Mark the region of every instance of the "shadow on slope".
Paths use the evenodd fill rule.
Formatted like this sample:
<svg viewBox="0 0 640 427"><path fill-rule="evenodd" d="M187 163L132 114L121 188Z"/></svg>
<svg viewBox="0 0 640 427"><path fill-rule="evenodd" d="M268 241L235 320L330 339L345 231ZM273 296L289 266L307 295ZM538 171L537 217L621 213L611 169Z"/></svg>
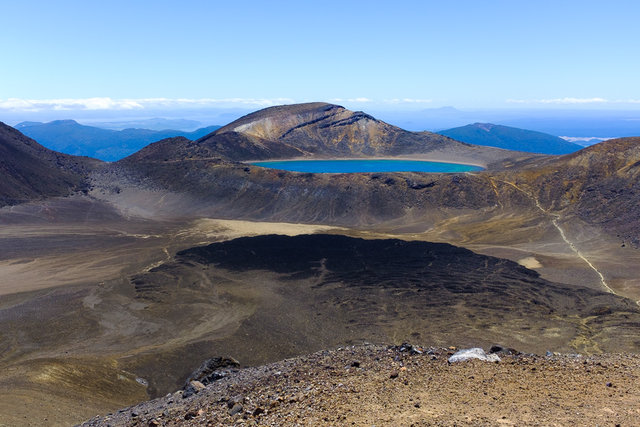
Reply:
<svg viewBox="0 0 640 427"><path fill-rule="evenodd" d="M193 350L229 355L251 365L337 345L368 341L385 343L418 340L436 345L489 345L499 343L525 351L542 353L548 349L583 352L632 351L640 349L640 342L634 336L640 321L640 312L632 301L594 290L553 283L540 278L538 274L511 261L477 254L465 249L446 244L392 240L365 240L336 235L305 235L292 237L269 235L222 242L178 252L174 261L131 278L137 299L150 304L149 310L171 310L173 319L178 309L168 307L176 301L185 304L187 294L200 303L216 294L216 303L227 310L234 305L245 314L238 325L227 324L207 345L201 337L190 344L191 351L178 350L166 353L162 362L150 354L136 362L133 370L151 378L162 393L172 386L156 376L157 363L166 363L173 371L190 359L197 365Z"/></svg>
<svg viewBox="0 0 640 427"><path fill-rule="evenodd" d="M636 352L640 346L637 337L640 313L634 302L595 290L554 283L541 279L538 274L511 261L482 255L447 244L393 240L366 240L336 235L304 235L293 237L270 235L221 242L181 251L173 259L132 275L89 286L68 286L4 297L0 306L0 388L13 392L1 394L3 401L22 405L16 413L28 412L24 396L34 399L54 395L59 405L70 405L67 398L82 389L86 407L75 415L56 414L58 420L73 421L138 401L145 392L152 398L177 389L204 359L219 355L236 357L244 365L258 365L334 346L366 342L397 343L410 340L431 345L488 346L497 343L523 351L541 353L547 350L571 352ZM80 374L90 368L91 375Z"/></svg>

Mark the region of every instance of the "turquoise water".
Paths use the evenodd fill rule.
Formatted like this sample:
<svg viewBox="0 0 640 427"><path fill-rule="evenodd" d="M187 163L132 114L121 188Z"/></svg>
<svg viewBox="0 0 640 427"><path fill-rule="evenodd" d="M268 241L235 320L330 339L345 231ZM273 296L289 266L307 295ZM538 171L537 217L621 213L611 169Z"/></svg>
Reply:
<svg viewBox="0 0 640 427"><path fill-rule="evenodd" d="M483 169L481 167L462 164L426 161L410 160L359 160L298 160L276 161L265 161L253 162L250 164L262 167L290 171L314 173L346 173L379 172L419 172L448 173L478 171Z"/></svg>

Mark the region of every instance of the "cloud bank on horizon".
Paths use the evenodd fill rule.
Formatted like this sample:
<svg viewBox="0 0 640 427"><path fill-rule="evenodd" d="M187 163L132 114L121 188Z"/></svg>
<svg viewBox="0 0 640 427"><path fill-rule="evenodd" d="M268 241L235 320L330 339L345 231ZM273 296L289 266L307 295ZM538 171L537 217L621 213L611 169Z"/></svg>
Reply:
<svg viewBox="0 0 640 427"><path fill-rule="evenodd" d="M132 98L89 97L83 98L34 99L11 98L0 99L0 113L26 114L43 113L118 111L125 112L164 111L176 113L185 110L204 110L208 109L227 110L235 109L254 110L280 105L308 102L326 102L343 105L348 108L366 108L374 110L414 110L445 107L444 105L435 105L433 99L403 98L377 99L365 97L317 99L269 98ZM536 108L557 106L595 108L614 108L636 110L640 107L640 99L608 99L600 97L581 98L573 97L563 97L561 98L533 99L505 99L505 104L514 107L527 107Z"/></svg>
<svg viewBox="0 0 640 427"><path fill-rule="evenodd" d="M264 108L272 106L302 102L310 102L306 100L296 100L289 98L274 98L270 99L252 98L198 98L194 99L184 98L148 98L126 99L114 99L110 97L93 97L89 98L33 99L8 98L0 100L0 111L22 112L63 111L80 111L119 110L123 111L134 110L171 110L207 108ZM352 105L397 106L417 106L430 104L433 100L427 99L399 98L376 100L364 97L355 98L332 98L325 101L332 103L344 103Z"/></svg>
<svg viewBox="0 0 640 427"><path fill-rule="evenodd" d="M599 104L610 104L629 105L640 104L640 99L627 99L609 100L601 97L585 98L565 97L563 98L541 99L533 99L529 100L523 99L509 99L505 102L512 104L558 104L562 105Z"/></svg>
<svg viewBox="0 0 640 427"><path fill-rule="evenodd" d="M205 108L216 107L226 108L239 106L250 107L267 107L277 105L294 103L290 98L260 99L231 98L225 99L202 98L198 99L179 98L175 99L163 98L115 99L108 97L91 97L93 98L33 99L10 98L5 100L0 99L0 110L31 112L38 112L47 110L58 111L91 110L132 110L155 109L173 109L201 107Z"/></svg>
<svg viewBox="0 0 640 427"><path fill-rule="evenodd" d="M291 104L300 102L323 101L338 104L343 104L348 108L358 108L412 110L427 108L437 108L431 99L395 98L378 100L366 97L348 98L332 98L325 100L297 100L290 98L180 98L132 98L116 99L109 97L93 97L89 98L31 99L10 98L0 100L0 112L24 114L48 112L89 112L110 111L133 112L156 111L170 111L178 113L182 110L229 109L240 109L249 110L260 109L278 105ZM507 99L505 103L516 106L591 106L616 107L634 109L640 105L640 99L629 99L611 100L599 97L585 98L565 97L549 99Z"/></svg>

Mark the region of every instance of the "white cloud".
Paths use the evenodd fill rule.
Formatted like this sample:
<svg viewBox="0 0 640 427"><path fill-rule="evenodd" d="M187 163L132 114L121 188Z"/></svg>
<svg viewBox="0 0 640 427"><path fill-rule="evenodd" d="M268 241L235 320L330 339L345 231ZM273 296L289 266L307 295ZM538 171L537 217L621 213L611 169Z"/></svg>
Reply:
<svg viewBox="0 0 640 427"><path fill-rule="evenodd" d="M334 103L340 103L344 102L353 103L369 103L374 101L370 99L365 97L358 97L356 98L333 98L329 100L329 102Z"/></svg>
<svg viewBox="0 0 640 427"><path fill-rule="evenodd" d="M549 104L581 104L600 103L604 103L609 102L605 99L596 97L592 98L582 98L564 97L566 98L544 99L540 100L540 103Z"/></svg>
<svg viewBox="0 0 640 427"><path fill-rule="evenodd" d="M508 99L507 103L526 104L579 104L602 103L608 103L609 101L603 98L596 97L590 98L583 98L566 97L562 98L542 99L530 100Z"/></svg>
<svg viewBox="0 0 640 427"><path fill-rule="evenodd" d="M380 101L369 98L363 97L356 98L333 98L328 100L328 102L337 103L371 103L380 105L383 104L389 104L393 105L402 104L416 104L431 103L433 100L429 99L401 98L387 99Z"/></svg>
<svg viewBox="0 0 640 427"><path fill-rule="evenodd" d="M430 103L433 101L430 99L425 99L403 98L396 98L394 99L389 99L385 100L385 103L394 104L403 104L401 103L415 104Z"/></svg>
<svg viewBox="0 0 640 427"><path fill-rule="evenodd" d="M153 98L128 98L116 99L108 97L95 97L91 98L28 99L12 98L0 99L0 111L11 112L36 112L69 111L141 111L159 109L173 109L178 110L184 108L263 108L276 105L291 104L299 101L289 98ZM354 97L352 98L337 98L329 99L328 102L336 103L355 104L402 105L402 104L415 105L431 103L432 99L402 98L386 99L381 101L365 97Z"/></svg>
<svg viewBox="0 0 640 427"><path fill-rule="evenodd" d="M144 107L135 100L114 100L110 98L95 98L73 99L60 99L38 100L10 98L6 100L0 100L0 109L19 111L31 111L54 110L58 111L69 110L125 110L140 109Z"/></svg>
<svg viewBox="0 0 640 427"><path fill-rule="evenodd" d="M192 99L181 98L177 99L163 99L150 99L149 102L161 102L168 106L175 106L180 104L187 105L209 106L222 105L242 105L261 106L266 107L270 106L295 103L295 100L288 98L275 98L271 99L253 98L228 98L216 99L212 98Z"/></svg>
<svg viewBox="0 0 640 427"><path fill-rule="evenodd" d="M611 100L599 97L585 98L566 97L562 98L540 99L507 99L506 102L513 104L553 104L562 105L607 104L640 104L640 99L619 99Z"/></svg>
<svg viewBox="0 0 640 427"><path fill-rule="evenodd" d="M31 112L51 110L55 111L78 110L139 110L159 108L218 107L248 106L263 107L285 104L296 102L289 98L262 99L258 98L223 98L219 99L209 98L201 98L197 99L181 98L174 99L168 98L114 99L107 97L73 99L69 98L40 100L11 98L4 100L0 99L0 110Z"/></svg>
<svg viewBox="0 0 640 427"><path fill-rule="evenodd" d="M561 136L559 137L563 139L570 142L574 142L578 143L583 142L600 142L616 138L614 137L575 137L565 136Z"/></svg>

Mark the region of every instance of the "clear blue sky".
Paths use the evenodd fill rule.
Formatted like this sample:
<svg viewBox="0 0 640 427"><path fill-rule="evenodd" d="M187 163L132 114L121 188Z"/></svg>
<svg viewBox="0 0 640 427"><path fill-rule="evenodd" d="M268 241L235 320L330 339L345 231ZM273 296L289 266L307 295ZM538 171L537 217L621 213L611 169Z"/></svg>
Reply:
<svg viewBox="0 0 640 427"><path fill-rule="evenodd" d="M326 100L363 108L431 108L449 105L466 108L578 106L582 108L640 108L640 36L638 32L640 2L631 0L479 1L233 1L119 1L51 1L2 1L0 36L3 58L0 70L0 117L3 109L32 108L34 100L49 100L37 108L145 108L151 98L166 98L165 103L196 102L235 105ZM64 99L61 106L49 101ZM107 98L84 102L88 98Z"/></svg>

